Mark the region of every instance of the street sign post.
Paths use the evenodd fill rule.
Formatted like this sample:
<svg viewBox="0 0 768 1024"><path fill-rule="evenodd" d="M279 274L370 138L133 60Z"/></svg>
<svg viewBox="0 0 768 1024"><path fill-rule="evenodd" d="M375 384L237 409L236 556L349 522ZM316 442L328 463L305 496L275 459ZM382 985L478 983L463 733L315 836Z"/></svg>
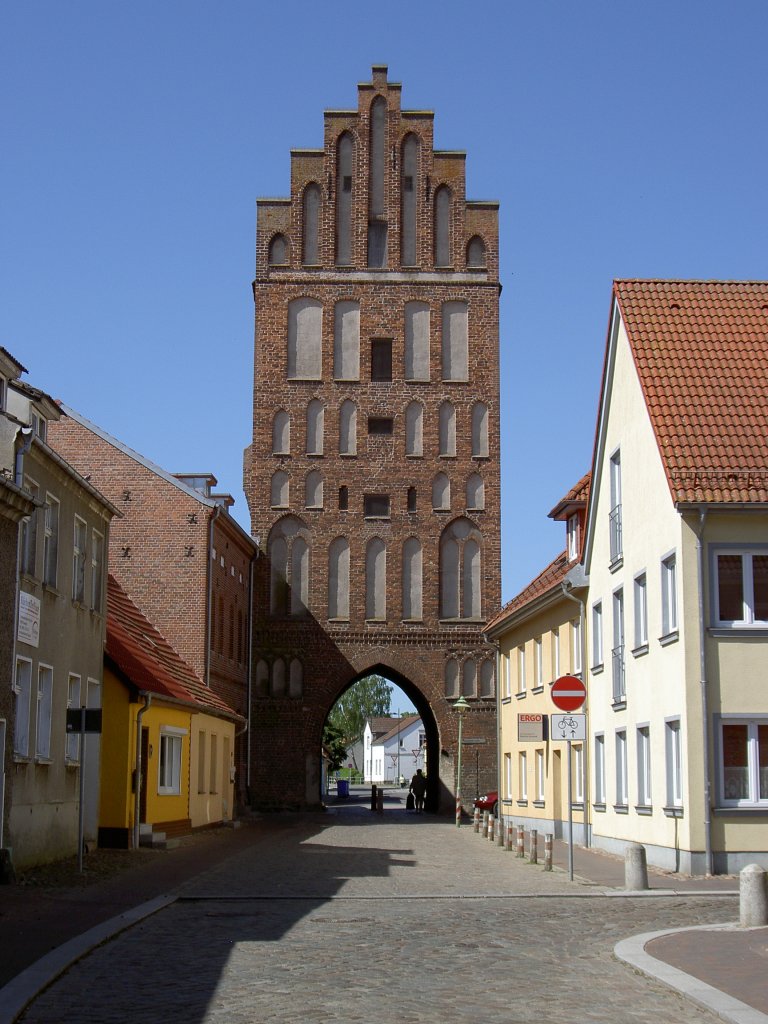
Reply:
<svg viewBox="0 0 768 1024"><path fill-rule="evenodd" d="M578 676L568 675L557 678L553 685L550 692L553 703L564 714L551 716L551 738L567 741L568 779L568 811L569 879L573 881L573 818L572 795L573 789L571 743L573 739L586 741L586 716L572 714L582 707L586 699L586 686ZM583 730L579 730L576 719L584 719Z"/></svg>

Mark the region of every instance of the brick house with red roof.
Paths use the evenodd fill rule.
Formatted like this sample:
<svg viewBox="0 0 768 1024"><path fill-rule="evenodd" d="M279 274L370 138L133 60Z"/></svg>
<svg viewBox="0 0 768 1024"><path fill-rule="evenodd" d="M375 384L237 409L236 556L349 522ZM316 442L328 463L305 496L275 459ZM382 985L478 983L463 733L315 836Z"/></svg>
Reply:
<svg viewBox="0 0 768 1024"><path fill-rule="evenodd" d="M596 433L583 563L575 579L592 625L588 677L591 755L586 797L591 806L593 844L620 854L630 841L644 843L649 862L684 872L732 872L755 860L768 866L768 417L768 282L620 281L614 283Z"/></svg>

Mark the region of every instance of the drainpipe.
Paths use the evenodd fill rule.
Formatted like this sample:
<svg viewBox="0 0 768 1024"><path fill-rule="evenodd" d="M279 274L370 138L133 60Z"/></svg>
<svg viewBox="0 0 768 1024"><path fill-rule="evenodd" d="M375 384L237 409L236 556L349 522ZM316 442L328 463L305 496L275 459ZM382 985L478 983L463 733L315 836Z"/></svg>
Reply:
<svg viewBox="0 0 768 1024"><path fill-rule="evenodd" d="M140 691L139 696L145 698L145 705L137 712L136 725L137 732L136 741L134 813L134 823L133 846L134 850L139 850L140 834L140 801L142 774L142 719L145 712L149 709L152 699L152 694L145 691Z"/></svg>
<svg viewBox="0 0 768 1024"><path fill-rule="evenodd" d="M23 470L24 456L30 451L34 434L34 429L30 426L23 426L18 430L17 437L21 439L21 443L15 454L14 467L14 483L19 487L23 487Z"/></svg>
<svg viewBox="0 0 768 1024"><path fill-rule="evenodd" d="M217 504L213 510L209 522L208 550L207 557L207 576L208 580L207 587L206 637L205 683L210 689L210 671L211 651L212 603L213 576L211 562L213 547L213 536L214 524L221 510L221 506Z"/></svg>
<svg viewBox="0 0 768 1024"><path fill-rule="evenodd" d="M586 685L587 669L587 648L586 625L585 604L583 600L575 596L571 592L573 585L569 580L562 580L561 587L563 596L571 600L579 606L580 612L580 631L582 678ZM582 785L584 800L583 818L584 822L584 845L587 849L591 846L590 827L591 823L588 811L589 805L589 778L588 753L588 736L583 742L583 774ZM585 702L584 709L586 713L587 707Z"/></svg>
<svg viewBox="0 0 768 1024"><path fill-rule="evenodd" d="M249 569L248 606L247 625L248 630L247 649L247 694L246 725L239 735L245 732L246 736L246 778L245 782L247 798L250 802L251 772L251 751L252 747L251 728L253 669L253 599L255 564L258 554L258 550L250 560Z"/></svg>
<svg viewBox="0 0 768 1024"><path fill-rule="evenodd" d="M707 515L707 509L699 509L699 527L696 531L697 576L699 631L700 686L702 725L702 744L704 779L704 823L706 871L707 875L714 874L712 843L711 798L711 776L709 728L708 692L706 661L706 637L705 626L703 536Z"/></svg>

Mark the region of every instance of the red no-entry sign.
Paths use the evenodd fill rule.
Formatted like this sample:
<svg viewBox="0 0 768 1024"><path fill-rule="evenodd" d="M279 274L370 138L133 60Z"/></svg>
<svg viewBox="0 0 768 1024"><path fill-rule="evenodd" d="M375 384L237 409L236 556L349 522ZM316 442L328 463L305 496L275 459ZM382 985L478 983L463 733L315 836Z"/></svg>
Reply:
<svg viewBox="0 0 768 1024"><path fill-rule="evenodd" d="M586 686L578 677L567 675L557 679L551 688L551 698L556 707L561 711L574 712L582 706L586 698Z"/></svg>

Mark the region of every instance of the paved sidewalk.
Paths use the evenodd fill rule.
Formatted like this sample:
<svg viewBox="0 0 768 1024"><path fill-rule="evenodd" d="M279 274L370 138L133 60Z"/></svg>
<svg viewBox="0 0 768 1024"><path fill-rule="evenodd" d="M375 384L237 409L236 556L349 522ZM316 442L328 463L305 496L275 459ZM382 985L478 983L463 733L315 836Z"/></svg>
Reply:
<svg viewBox="0 0 768 1024"><path fill-rule="evenodd" d="M147 1017L135 1013L135 993L127 976L128 1002L115 989L115 975L140 970L137 983L149 992L158 949L189 976L183 990L193 1002L185 1021L265 1021L363 1021L352 1001L360 984L374 998L387 998L409 973L387 967L386 950L425 959L418 1017L401 1008L400 1020L475 1020L480 1005L485 1022L531 1019L509 1008L521 998L541 1021L573 1021L570 1009L561 1007L541 974L551 956L564 963L585 1006L579 1020L619 1020L631 1006L633 1020L708 1021L716 1019L690 1004L682 1013L657 987L609 961L618 940L679 926L719 926L716 931L688 930L650 940L642 971L667 983L659 964L679 964L688 977L699 976L764 1013L765 929L746 932L721 927L738 916L737 879L689 879L651 872L651 894L623 895L623 861L596 851L574 849L574 883L566 878L567 846L556 843L556 870L549 874L473 834L471 823L459 829L444 819L406 814L393 796L382 818L360 805L336 803L326 815L276 815L234 831L199 838L179 850L143 856L141 865L87 888L45 893L10 887L0 890L0 983L50 950L54 965L60 944L99 923L93 942L103 942L105 929L125 927L125 911L165 895L161 910L100 949L67 974L23 1016L25 1024L72 1019L90 1021L176 1021L177 1001ZM349 974L346 963L317 959L319 934L331 938L339 957L362 956L362 970ZM81 1016L66 1002L94 979L92 997L98 1000L100 983L109 1011L94 1006ZM471 979L489 977L497 966L510 976L495 994ZM205 961L190 959L189 935L204 934ZM265 975L254 993L252 948ZM768 1017L731 1017L716 1007L719 1018L753 1024ZM306 1005L282 1005L289 991ZM450 980L442 975L447 956L453 966ZM4 992L0 989L0 1021L14 1019L3 1015ZM227 955L216 961L219 936ZM342 976L349 990L339 1003ZM365 962L378 964L373 977ZM40 975L27 975L40 988ZM221 972L214 980L212 960Z"/></svg>

